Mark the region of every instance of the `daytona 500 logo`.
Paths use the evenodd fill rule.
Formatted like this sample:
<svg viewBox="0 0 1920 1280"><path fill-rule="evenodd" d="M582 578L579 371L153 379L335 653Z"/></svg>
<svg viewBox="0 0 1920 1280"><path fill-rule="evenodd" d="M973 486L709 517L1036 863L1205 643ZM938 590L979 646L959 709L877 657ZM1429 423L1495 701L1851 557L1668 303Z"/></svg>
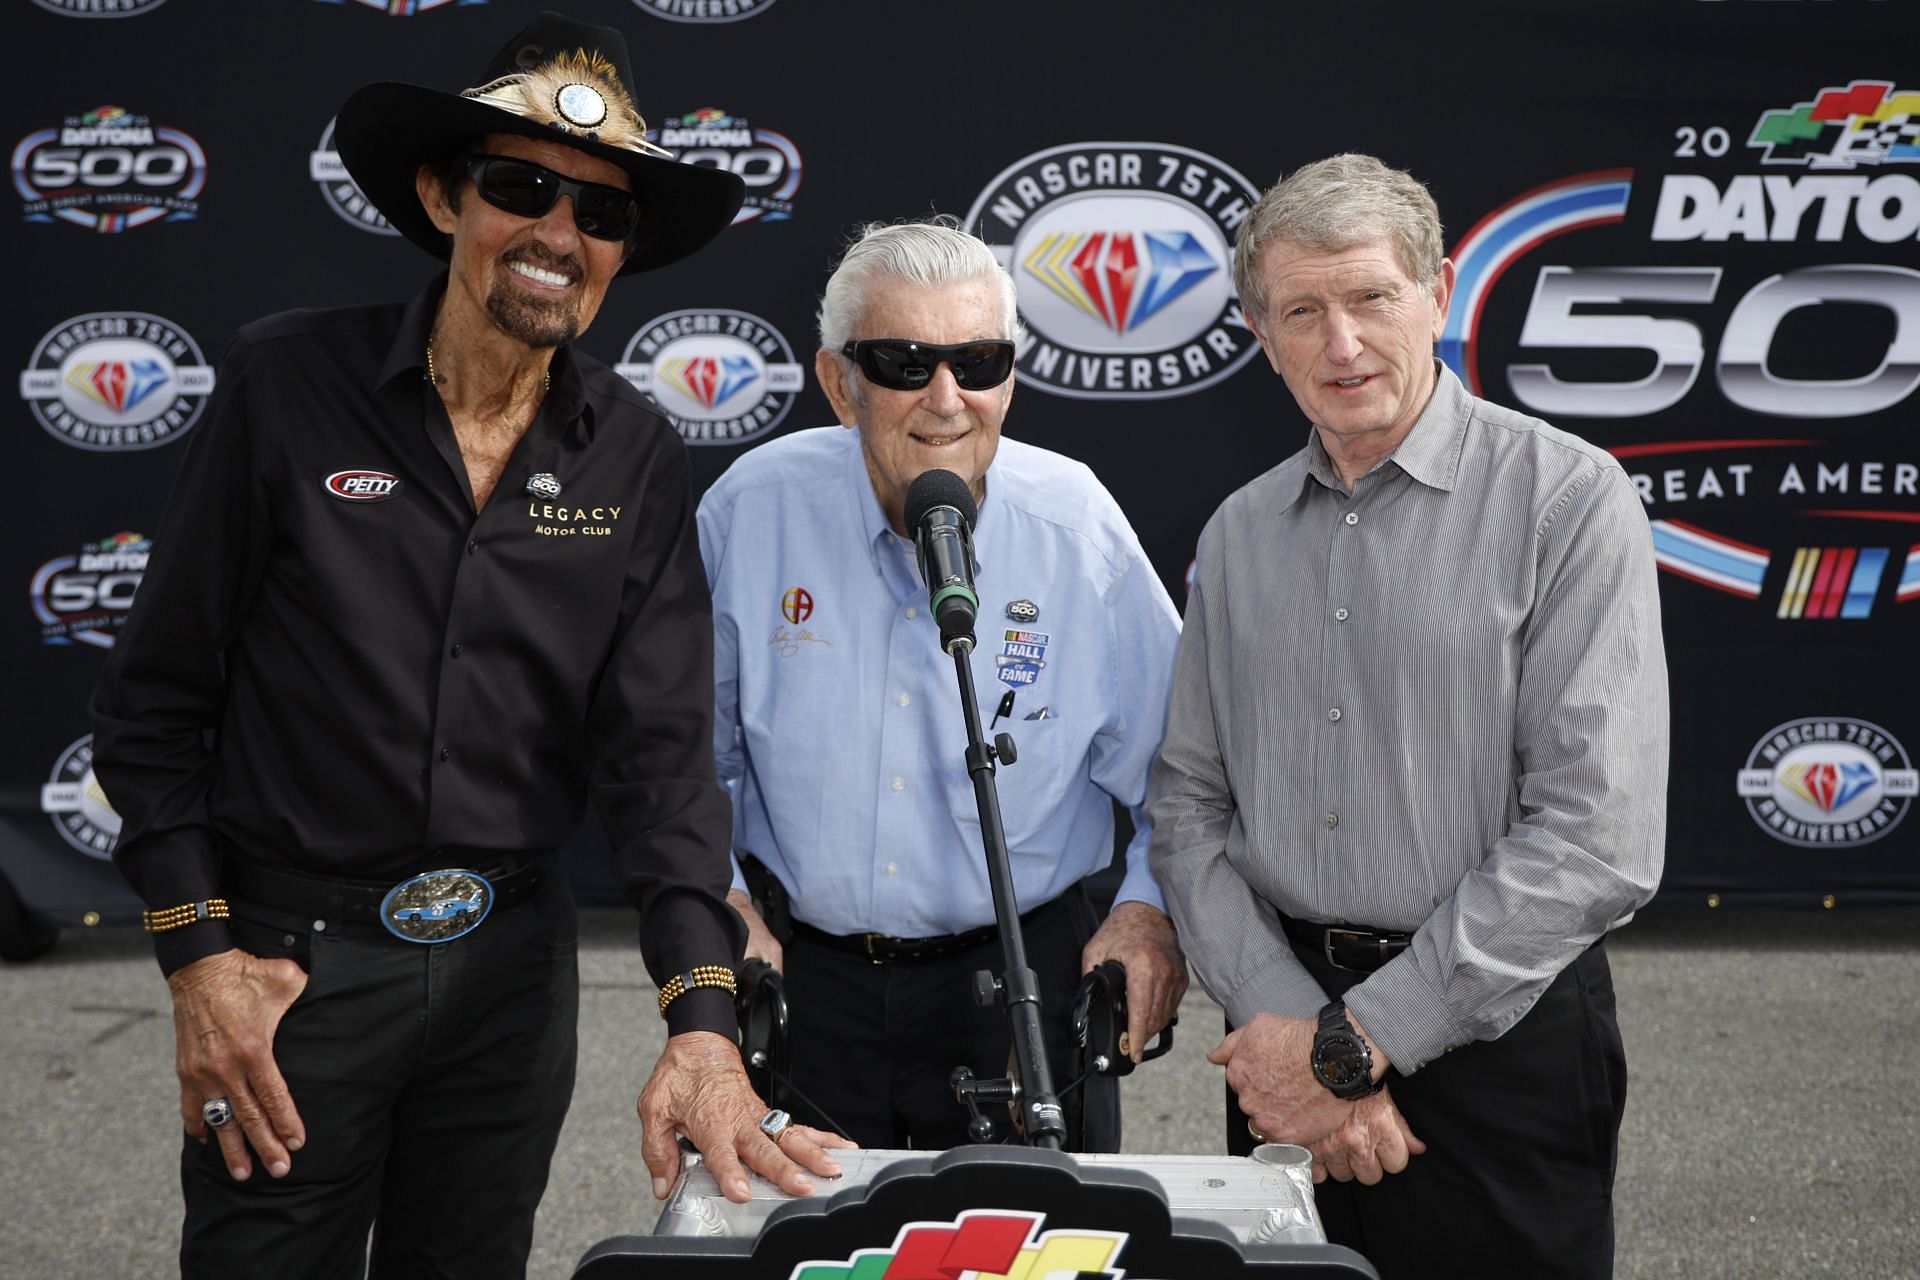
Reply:
<svg viewBox="0 0 1920 1280"><path fill-rule="evenodd" d="M1666 572L1767 607L1781 621L1859 622L1920 595L1920 572L1907 544L1920 483L1920 457L1892 427L1920 384L1920 271L1913 267L1920 217L1920 94L1889 81L1856 80L1720 123L1696 122L1674 128L1657 163L1576 173L1520 193L1473 224L1452 250L1458 281L1438 352L1472 390L1553 420L1599 420L1585 428L1622 461L1651 516L1656 560Z"/></svg>

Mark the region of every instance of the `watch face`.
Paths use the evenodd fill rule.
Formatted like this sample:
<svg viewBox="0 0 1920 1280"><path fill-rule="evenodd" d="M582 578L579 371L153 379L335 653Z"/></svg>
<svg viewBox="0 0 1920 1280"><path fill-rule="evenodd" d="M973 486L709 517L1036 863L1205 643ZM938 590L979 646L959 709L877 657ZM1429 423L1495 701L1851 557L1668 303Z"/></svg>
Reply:
<svg viewBox="0 0 1920 1280"><path fill-rule="evenodd" d="M1327 1087L1337 1090L1350 1085L1370 1073L1363 1047L1355 1037L1337 1033L1325 1036L1316 1043L1312 1057L1313 1068Z"/></svg>

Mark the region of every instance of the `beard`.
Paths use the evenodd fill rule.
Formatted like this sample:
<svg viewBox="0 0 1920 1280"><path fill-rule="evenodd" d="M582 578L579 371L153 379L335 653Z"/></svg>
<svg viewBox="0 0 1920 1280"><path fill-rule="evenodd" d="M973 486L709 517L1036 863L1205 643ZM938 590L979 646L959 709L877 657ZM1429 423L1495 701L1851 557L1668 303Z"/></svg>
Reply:
<svg viewBox="0 0 1920 1280"><path fill-rule="evenodd" d="M514 285L512 272L506 271L506 278L491 289L486 300L487 312L501 332L534 348L550 348L570 342L578 336L581 327L574 300L561 301L545 299L521 290ZM543 253L537 245L525 247L505 261L524 261L544 269L564 273L578 280L584 273L576 261Z"/></svg>

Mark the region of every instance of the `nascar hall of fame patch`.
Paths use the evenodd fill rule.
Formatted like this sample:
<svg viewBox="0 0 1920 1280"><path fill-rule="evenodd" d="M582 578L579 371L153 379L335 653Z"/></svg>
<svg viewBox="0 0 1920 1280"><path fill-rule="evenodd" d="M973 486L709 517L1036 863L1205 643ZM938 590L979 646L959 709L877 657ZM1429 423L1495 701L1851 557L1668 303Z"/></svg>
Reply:
<svg viewBox="0 0 1920 1280"><path fill-rule="evenodd" d="M782 334L763 319L743 311L689 309L668 313L647 322L631 337L616 371L649 395L690 444L732 445L746 443L771 433L786 416L805 383L805 371Z"/></svg>
<svg viewBox="0 0 1920 1280"><path fill-rule="evenodd" d="M775 0L632 0L636 6L652 16L675 22L698 24L732 23L758 16L774 5Z"/></svg>
<svg viewBox="0 0 1920 1280"><path fill-rule="evenodd" d="M118 106L104 105L23 137L12 152L12 175L26 222L47 224L65 222L101 233L118 233L153 222L191 220L198 216L200 195L207 181L207 159L199 143L177 128L156 126Z"/></svg>
<svg viewBox="0 0 1920 1280"><path fill-rule="evenodd" d="M320 4L336 7L366 8L381 11L389 16L410 17L427 11L450 7L462 8L484 6L489 0L316 0Z"/></svg>
<svg viewBox="0 0 1920 1280"><path fill-rule="evenodd" d="M1619 157L1636 163L1565 176L1515 196L1474 223L1451 252L1457 280L1437 352L1472 391L1596 439L1620 460L1650 516L1656 562L1665 573L1750 603L1779 623L1863 623L1920 596L1910 520L1920 489L1920 452L1888 445L1905 434L1857 429L1858 420L1910 411L1920 380L1920 271L1913 267L1920 222L1920 112L1920 92L1885 80L1796 87L1719 120L1678 121L1651 140L1660 154Z"/></svg>
<svg viewBox="0 0 1920 1280"><path fill-rule="evenodd" d="M1796 846L1840 848L1864 845L1882 838L1901 822L1920 787L1920 778L1901 743L1882 727L1863 720L1841 717L1807 717L1781 724L1761 737L1738 774L1737 787L1755 821L1774 838Z"/></svg>
<svg viewBox="0 0 1920 1280"><path fill-rule="evenodd" d="M39 7L62 16L81 18L119 18L135 16L155 10L167 0L33 0Z"/></svg>
<svg viewBox="0 0 1920 1280"><path fill-rule="evenodd" d="M746 185L746 197L733 223L786 220L792 216L794 195L800 185L803 165L796 145L782 133L751 126L749 120L712 108L707 108L668 120L646 137L674 153L679 161L734 173Z"/></svg>
<svg viewBox="0 0 1920 1280"><path fill-rule="evenodd" d="M1089 142L1057 146L1025 157L1003 170L977 199L966 217L1017 280L1021 317L1030 335L1019 356L1020 383L1081 399L1155 399L1183 395L1220 382L1254 358L1259 345L1242 319L1232 280L1232 236L1260 194L1246 178L1214 157L1184 147L1148 142Z"/></svg>
<svg viewBox="0 0 1920 1280"><path fill-rule="evenodd" d="M123 625L147 565L152 541L135 532L122 532L96 542L82 544L77 553L58 556L41 565L32 578L29 595L43 645L56 646L82 645L105 649L113 647L117 631Z"/></svg>
<svg viewBox="0 0 1920 1280"><path fill-rule="evenodd" d="M163 445L185 433L198 420L216 377L190 335L157 315L131 311L87 313L64 321L40 338L28 367L20 376L20 392L45 430L66 445L97 452L145 450Z"/></svg>
<svg viewBox="0 0 1920 1280"><path fill-rule="evenodd" d="M75 740L60 756L47 783L41 788L41 807L63 839L82 854L101 860L109 860L121 826L120 818L112 809L92 770L92 735Z"/></svg>
<svg viewBox="0 0 1920 1280"><path fill-rule="evenodd" d="M399 234L366 197L347 171L334 146L335 121L329 120L314 150L309 153L309 177L315 182L328 206L341 219L361 230L394 237Z"/></svg>
<svg viewBox="0 0 1920 1280"><path fill-rule="evenodd" d="M1017 689L1033 686L1046 666L1046 655L1050 640L1050 634L1026 630L1007 629L1004 633L1002 650L995 656L996 676L1001 682Z"/></svg>

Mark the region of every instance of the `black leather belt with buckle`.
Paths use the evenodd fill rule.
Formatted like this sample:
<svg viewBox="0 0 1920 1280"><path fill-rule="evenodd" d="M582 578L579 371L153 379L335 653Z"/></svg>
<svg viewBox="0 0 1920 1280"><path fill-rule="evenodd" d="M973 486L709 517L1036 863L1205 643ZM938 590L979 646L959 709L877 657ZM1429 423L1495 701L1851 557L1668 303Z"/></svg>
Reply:
<svg viewBox="0 0 1920 1280"><path fill-rule="evenodd" d="M905 938L875 933L839 935L826 932L796 919L792 923L793 938L834 950L862 956L875 965L925 962L971 950L996 941L998 936L997 925L988 925L960 933L916 938ZM1066 903L1076 890L1071 890L1052 901L1021 915L1022 928L1031 928L1037 922L1044 921L1049 913Z"/></svg>
<svg viewBox="0 0 1920 1280"><path fill-rule="evenodd" d="M494 865L477 872L457 868L423 873L402 881L384 883L315 876L246 862L230 856L224 860L222 887L231 898L288 913L323 925L377 926L395 938L413 942L440 942L475 930L491 911L531 899L548 874L541 860Z"/></svg>
<svg viewBox="0 0 1920 1280"><path fill-rule="evenodd" d="M1314 924L1280 916L1283 929L1295 944L1319 956L1336 968L1357 972L1374 972L1410 946L1413 935L1342 924Z"/></svg>

